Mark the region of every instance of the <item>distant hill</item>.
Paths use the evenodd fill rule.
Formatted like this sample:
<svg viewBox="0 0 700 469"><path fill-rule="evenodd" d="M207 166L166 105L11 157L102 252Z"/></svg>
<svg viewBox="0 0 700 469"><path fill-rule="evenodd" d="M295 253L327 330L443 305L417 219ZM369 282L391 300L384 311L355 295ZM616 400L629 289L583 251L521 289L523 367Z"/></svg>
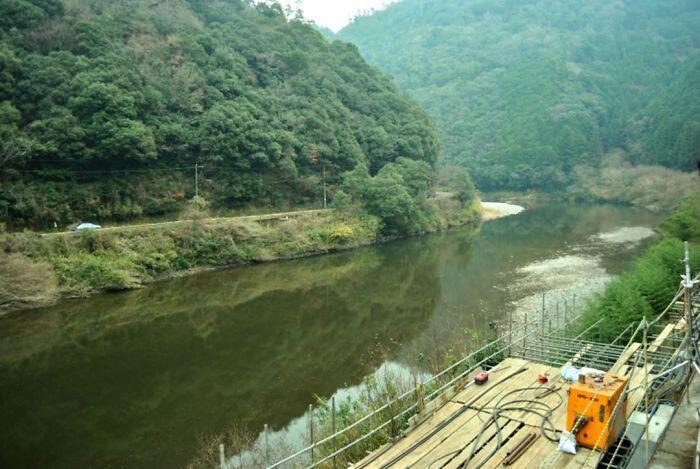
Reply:
<svg viewBox="0 0 700 469"><path fill-rule="evenodd" d="M596 165L604 154L621 148L628 161L685 170L693 169L700 152L700 1L696 0L404 0L370 16L361 17L338 33L338 38L356 43L366 59L394 77L398 86L424 106L436 122L443 141L444 162L467 166L481 189L558 188L567 184L575 164Z"/></svg>
<svg viewBox="0 0 700 469"><path fill-rule="evenodd" d="M368 66L353 45L329 41L303 21L287 19L278 5L270 6L239 0L0 0L0 220L14 227L63 225L76 220L126 220L143 216L156 216L178 210L194 193L194 164L199 163L200 194L217 207L234 207L249 204L302 204L320 198L323 167L332 186L360 161L366 161L373 173L400 156L435 164L439 152L437 135L427 115L376 68Z"/></svg>
<svg viewBox="0 0 700 469"><path fill-rule="evenodd" d="M336 37L336 33L334 32L330 29L326 27L315 24L313 24L313 27L318 31L327 39L330 41L334 40Z"/></svg>

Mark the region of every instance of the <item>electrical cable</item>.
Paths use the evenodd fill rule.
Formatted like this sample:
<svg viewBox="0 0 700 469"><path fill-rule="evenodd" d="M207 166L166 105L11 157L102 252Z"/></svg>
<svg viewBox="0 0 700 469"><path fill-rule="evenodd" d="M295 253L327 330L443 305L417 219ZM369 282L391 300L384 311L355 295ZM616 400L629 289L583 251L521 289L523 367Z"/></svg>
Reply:
<svg viewBox="0 0 700 469"><path fill-rule="evenodd" d="M501 429L497 422L497 420L503 412L507 412L522 411L534 414L542 418L540 426L541 434L550 441L558 442L558 438L547 435L548 430L554 433L558 431L553 424L551 420L551 416L563 403L563 399L559 393L553 393L559 398L559 402L555 406L551 406L541 401L534 399L517 399L501 404L504 399L513 394L526 391L542 391L543 387L538 386L515 389L514 390L502 396L494 407L486 407L496 396L491 397L485 404L477 409L478 415L483 412L488 410L492 412L492 415L472 441L460 449L448 453L433 461L427 468L430 469L437 464L448 458L452 459L467 448L468 446L472 445L472 451L467 459L458 467L465 467L472 460L476 453L477 444L496 415L494 422L496 428L497 446L485 457L481 460L487 460L502 447ZM543 407L540 409L536 409L522 405L513 406L514 403L523 404L532 404ZM553 391L555 387L546 387L547 390ZM550 428L544 428L547 423Z"/></svg>
<svg viewBox="0 0 700 469"><path fill-rule="evenodd" d="M406 449L380 467L384 469L391 467L397 463L402 459L429 440L439 432L465 412L470 409L473 404L497 386L507 381L513 377L527 370L527 367L521 367L504 378L474 397L467 403L463 404L461 408L456 411L447 419L442 422L431 431L425 435Z"/></svg>
<svg viewBox="0 0 700 469"><path fill-rule="evenodd" d="M462 448L459 452L463 451L467 446L472 445L472 449L468 457L459 467L464 469L472 459L476 453L478 442L492 421L496 429L495 435L497 439L497 445L482 459L486 460L492 457L502 447L502 441L501 428L498 422L501 412L516 411L521 411L534 414L541 417L540 428L541 434L550 441L558 442L558 438L546 434L548 430L555 434L558 431L551 421L551 416L563 403L563 399L559 393L553 393L558 397L559 401L555 406L551 406L541 401L533 399L516 399L505 403L506 405L516 403L523 403L532 404L543 407L544 412L525 406L517 406L503 407L502 402L508 397L513 394L529 391L543 391L541 386L534 386L516 389L502 396L492 409L491 417L484 425L477 435L475 440ZM549 429L545 428L546 423L549 425ZM482 407L479 411L483 411L486 407Z"/></svg>

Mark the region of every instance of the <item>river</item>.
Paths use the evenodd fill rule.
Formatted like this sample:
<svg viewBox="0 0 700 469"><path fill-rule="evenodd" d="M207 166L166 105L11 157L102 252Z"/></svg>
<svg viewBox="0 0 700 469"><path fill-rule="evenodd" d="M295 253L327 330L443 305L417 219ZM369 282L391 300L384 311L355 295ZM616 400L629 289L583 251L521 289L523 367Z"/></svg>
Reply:
<svg viewBox="0 0 700 469"><path fill-rule="evenodd" d="M441 234L407 239L337 254L205 273L158 283L139 290L66 301L56 306L0 317L0 467L183 467L193 456L202 437L221 432L233 423L258 431L266 422L277 433L294 427L316 395L330 396L352 387L386 363L415 367L417 354L431 355L439 342L459 343L460 334L489 331L489 324L508 313L538 309L542 293L547 291L550 305L576 294L580 301L622 270L652 237L659 215L623 207L547 204L518 215L484 223L479 230L464 227Z"/></svg>

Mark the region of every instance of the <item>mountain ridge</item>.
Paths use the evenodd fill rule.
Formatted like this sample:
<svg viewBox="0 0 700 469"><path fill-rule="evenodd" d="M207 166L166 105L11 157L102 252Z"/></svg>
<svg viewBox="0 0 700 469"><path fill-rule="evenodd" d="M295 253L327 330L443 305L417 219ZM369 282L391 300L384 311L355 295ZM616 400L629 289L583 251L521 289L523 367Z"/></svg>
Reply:
<svg viewBox="0 0 700 469"><path fill-rule="evenodd" d="M700 120L698 116L700 77L700 2L690 0L622 2L563 0L540 0L526 1L404 0L374 14L357 19L337 34L337 38L355 43L365 58L393 77L398 86L423 105L437 125L443 144L443 162L466 166L481 189L561 188L570 183L572 170L577 164L598 164L605 154L623 148L627 159L634 164L659 164L678 170L693 170L700 147Z"/></svg>

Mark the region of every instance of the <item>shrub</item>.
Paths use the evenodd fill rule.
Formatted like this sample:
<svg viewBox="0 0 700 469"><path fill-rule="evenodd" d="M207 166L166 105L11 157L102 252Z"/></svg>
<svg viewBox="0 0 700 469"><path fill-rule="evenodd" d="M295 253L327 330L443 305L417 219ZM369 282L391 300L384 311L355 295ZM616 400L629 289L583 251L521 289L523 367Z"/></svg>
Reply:
<svg viewBox="0 0 700 469"><path fill-rule="evenodd" d="M55 257L51 259L55 271L67 291L73 294L86 294L94 290L119 290L136 287L140 284L139 279L143 270L129 259L115 251L103 251L93 254L82 252L74 253L66 257Z"/></svg>
<svg viewBox="0 0 700 469"><path fill-rule="evenodd" d="M211 215L209 211L210 206L209 202L200 196L195 196L187 202L186 206L181 215L180 218L184 220L199 220L210 217Z"/></svg>
<svg viewBox="0 0 700 469"><path fill-rule="evenodd" d="M634 279L627 274L612 282L607 286L604 293L590 303L582 321L582 329L603 318L605 326L602 330L602 340L611 341L632 323L652 315L653 311L635 284Z"/></svg>
<svg viewBox="0 0 700 469"><path fill-rule="evenodd" d="M680 205L674 213L660 224L659 229L664 235L674 237L684 241L695 240L700 240L700 191L698 191L687 200Z"/></svg>
<svg viewBox="0 0 700 469"><path fill-rule="evenodd" d="M353 239L354 235L353 229L347 225L343 223L337 223L330 226L328 230L328 240L334 243L339 244L345 244L349 242Z"/></svg>

